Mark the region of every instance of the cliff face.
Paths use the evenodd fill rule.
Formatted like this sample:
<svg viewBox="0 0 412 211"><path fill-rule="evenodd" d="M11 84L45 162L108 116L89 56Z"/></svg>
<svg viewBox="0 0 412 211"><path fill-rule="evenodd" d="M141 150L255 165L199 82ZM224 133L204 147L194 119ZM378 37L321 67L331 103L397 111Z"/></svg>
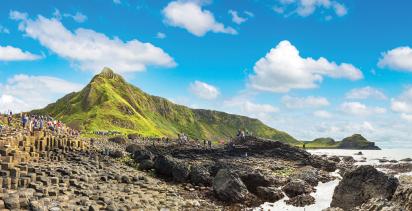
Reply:
<svg viewBox="0 0 412 211"><path fill-rule="evenodd" d="M72 127L86 131L104 131L111 130L126 133L137 133L146 136L155 136L160 137L165 136L176 137L178 133L183 133L187 134L192 138L204 138L214 140L224 140L229 138L235 136L238 129L246 129L257 136L294 144L299 142L288 134L269 127L264 124L259 120L237 115L228 114L223 112L199 109L191 109L187 107L175 104L163 98L150 95L128 83L119 75L115 74L111 69L105 68L100 74L96 75L84 89L76 93L71 93L43 109L34 111L34 113L44 113L58 118Z"/></svg>

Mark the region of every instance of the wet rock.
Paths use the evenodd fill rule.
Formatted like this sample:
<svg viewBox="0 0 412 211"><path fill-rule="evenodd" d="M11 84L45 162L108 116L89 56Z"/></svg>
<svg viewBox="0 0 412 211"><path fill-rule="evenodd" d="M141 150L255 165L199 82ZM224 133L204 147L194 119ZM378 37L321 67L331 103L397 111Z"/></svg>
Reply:
<svg viewBox="0 0 412 211"><path fill-rule="evenodd" d="M343 162L352 164L353 163L357 162L356 161L352 156L343 156L342 159Z"/></svg>
<svg viewBox="0 0 412 211"><path fill-rule="evenodd" d="M399 163L395 164L386 164L380 165L377 167L382 168L389 169L395 172L396 173L404 173L411 172L412 170L412 163Z"/></svg>
<svg viewBox="0 0 412 211"><path fill-rule="evenodd" d="M178 161L178 160L174 162L174 167L172 170L172 176L175 181L180 182L184 182L188 180L191 171L190 170L190 165L189 165L183 161Z"/></svg>
<svg viewBox="0 0 412 211"><path fill-rule="evenodd" d="M217 197L221 200L225 202L239 202L243 201L246 197L248 193L247 189L238 175L232 172L227 169L223 169L219 170L216 176L213 181L213 189Z"/></svg>
<svg viewBox="0 0 412 211"><path fill-rule="evenodd" d="M298 179L291 181L285 185L282 189L285 193L287 196L291 198L299 195L311 193L314 190L309 184L302 180Z"/></svg>
<svg viewBox="0 0 412 211"><path fill-rule="evenodd" d="M310 159L306 160L302 160L305 162L309 162L310 165L316 168L319 168L324 170L328 172L334 172L337 168L336 163L331 161L327 160L324 158L314 155L310 156Z"/></svg>
<svg viewBox="0 0 412 211"><path fill-rule="evenodd" d="M412 158L406 158L399 161L406 162L412 162Z"/></svg>
<svg viewBox="0 0 412 211"><path fill-rule="evenodd" d="M333 162L338 163L342 160L337 156L335 155L328 158L328 159Z"/></svg>
<svg viewBox="0 0 412 211"><path fill-rule="evenodd" d="M273 187L261 187L261 186L256 188L256 195L267 202L271 202L272 203L277 201L283 198L284 196L284 195L281 190L278 189Z"/></svg>
<svg viewBox="0 0 412 211"><path fill-rule="evenodd" d="M143 160L153 160L155 156L154 155L153 153L146 149L142 147L134 146L136 147L131 147L130 146L129 151L133 151L133 156L134 160L135 160L139 162ZM131 148L133 149L130 149Z"/></svg>
<svg viewBox="0 0 412 211"><path fill-rule="evenodd" d="M305 167L301 169L300 168L298 172L293 175L293 179L298 179L302 180L306 182L312 186L317 186L317 185L319 181L319 175L318 170L312 167Z"/></svg>
<svg viewBox="0 0 412 211"><path fill-rule="evenodd" d="M354 154L355 155L362 155L364 154L360 151Z"/></svg>
<svg viewBox="0 0 412 211"><path fill-rule="evenodd" d="M256 193L256 190L258 186L266 187L270 185L270 181L263 175L261 173L255 172L257 173L248 173L241 175L241 179L246 186L249 191L253 193Z"/></svg>
<svg viewBox="0 0 412 211"><path fill-rule="evenodd" d="M196 185L201 185L210 186L212 183L212 179L208 169L203 166L197 165L195 165L191 167L190 178L191 182Z"/></svg>
<svg viewBox="0 0 412 211"><path fill-rule="evenodd" d="M346 173L343 178L339 184L335 189L331 205L331 207L339 207L348 210L352 209L357 206L361 205L369 200L373 198L382 198L390 200L399 184L398 180L392 176L388 176L371 166L361 166L351 172Z"/></svg>
<svg viewBox="0 0 412 211"><path fill-rule="evenodd" d="M297 207L302 207L316 203L315 202L315 198L312 196L308 194L302 194L304 195L299 195L295 197L289 199L285 201L286 203Z"/></svg>

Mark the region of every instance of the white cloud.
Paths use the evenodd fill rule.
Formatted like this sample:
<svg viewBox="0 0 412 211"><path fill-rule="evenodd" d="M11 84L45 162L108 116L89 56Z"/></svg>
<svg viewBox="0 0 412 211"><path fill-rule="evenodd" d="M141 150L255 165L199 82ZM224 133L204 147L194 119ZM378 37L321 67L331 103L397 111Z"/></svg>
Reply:
<svg viewBox="0 0 412 211"><path fill-rule="evenodd" d="M386 109L385 108L377 107L369 107L359 102L344 102L341 106L341 110L345 113L357 116L363 116L375 114L381 114L386 113Z"/></svg>
<svg viewBox="0 0 412 211"><path fill-rule="evenodd" d="M286 10L288 13L295 14L295 13L302 17L306 17L315 14L316 10L320 10L322 14L326 11L331 11L337 16L341 17L346 15L348 11L345 5L337 1L329 0L278 0L278 5L275 5L273 8L274 11L281 14L285 13Z"/></svg>
<svg viewBox="0 0 412 211"><path fill-rule="evenodd" d="M240 17L237 11L231 10L230 10L227 12L231 15L232 19L233 22L239 25L248 20L247 19L247 18Z"/></svg>
<svg viewBox="0 0 412 211"><path fill-rule="evenodd" d="M216 87L206 83L200 81L196 81L192 83L191 83L189 87L190 92L191 92L200 98L208 100L212 100L217 98L220 94L219 90Z"/></svg>
<svg viewBox="0 0 412 211"><path fill-rule="evenodd" d="M79 12L77 12L77 13L73 15L73 14L66 13L65 12L64 17L68 17L73 19L75 21L79 23L82 23L86 21L87 20L87 16Z"/></svg>
<svg viewBox="0 0 412 211"><path fill-rule="evenodd" d="M412 48L411 48L407 46L402 46L404 47L399 47L388 51L383 53L382 52L382 56L379 61L378 64L379 67L384 68L386 67L389 68L396 70L412 72Z"/></svg>
<svg viewBox="0 0 412 211"><path fill-rule="evenodd" d="M412 114L408 114L402 113L401 116L401 118L407 121L412 122Z"/></svg>
<svg viewBox="0 0 412 211"><path fill-rule="evenodd" d="M238 114L243 115L254 118L258 118L262 120L264 120L268 118L268 117L271 113L275 113L279 111L279 109L269 104L258 104L251 101L242 97L236 97L229 100L225 101L224 102L224 107L229 108L233 111Z"/></svg>
<svg viewBox="0 0 412 211"><path fill-rule="evenodd" d="M401 113L405 117L410 116L408 115L412 114L412 87L409 87L405 89L401 95L396 98L392 99L391 100L391 108L394 112Z"/></svg>
<svg viewBox="0 0 412 211"><path fill-rule="evenodd" d="M142 71L146 70L147 66L172 67L177 66L172 57L159 48L149 43L144 43L136 39L125 42L116 37L112 39L103 34L89 29L79 28L73 32L67 29L60 21L55 18L48 19L40 15L34 20L28 18L26 14L13 11L9 14L12 19L20 21L19 30L24 31L27 36L39 41L41 45L49 49L61 57L66 59L76 66L83 70L90 70L96 72L100 71L103 67L107 66L121 73L130 72Z"/></svg>
<svg viewBox="0 0 412 211"><path fill-rule="evenodd" d="M10 34L10 33L9 29L1 25L0 26L0 35L1 33L6 34Z"/></svg>
<svg viewBox="0 0 412 211"><path fill-rule="evenodd" d="M326 75L327 76L333 78L344 78L352 80L358 80L363 78L362 72L357 68L351 64L343 63L338 65L334 62L330 62L326 59L322 57L317 60L309 57L307 58L302 58L299 54L299 50L288 41L282 41L263 58L262 58L254 65L254 74L249 76L249 85L256 90L282 93L290 91L292 89L305 89L316 88Z"/></svg>
<svg viewBox="0 0 412 211"><path fill-rule="evenodd" d="M200 2L192 1L172 1L162 10L164 17L164 22L171 26L180 27L185 29L191 33L199 37L204 36L207 32L211 31L217 33L237 34L236 30L230 27L225 27L223 24L216 21L213 14L207 10L203 10Z"/></svg>
<svg viewBox="0 0 412 211"><path fill-rule="evenodd" d="M332 118L333 115L329 112L324 110L319 110L317 111L316 111L312 114L316 117L322 118L329 119L327 118Z"/></svg>
<svg viewBox="0 0 412 211"><path fill-rule="evenodd" d="M161 39L165 39L166 38L166 34L161 32L159 32L156 34L156 38Z"/></svg>
<svg viewBox="0 0 412 211"><path fill-rule="evenodd" d="M322 97L316 97L312 96L304 97L296 97L288 96L289 95L282 97L282 103L288 108L294 108L292 109L311 107L318 107L327 106L330 104L328 100L326 98Z"/></svg>
<svg viewBox="0 0 412 211"><path fill-rule="evenodd" d="M382 100L386 100L387 98L385 94L381 91L375 88L368 86L366 87L353 89L347 93L345 97L348 99L365 99L372 98Z"/></svg>
<svg viewBox="0 0 412 211"><path fill-rule="evenodd" d="M82 85L70 82L59 78L47 76L31 76L21 74L23 75L16 75L7 80L6 84L0 84L0 106L2 110L11 110L15 112L26 111L43 107L56 100L63 95L71 92L81 90Z"/></svg>
<svg viewBox="0 0 412 211"><path fill-rule="evenodd" d="M30 61L37 60L42 58L42 56L36 55L26 51L24 51L18 48L10 46L0 46L0 61Z"/></svg>

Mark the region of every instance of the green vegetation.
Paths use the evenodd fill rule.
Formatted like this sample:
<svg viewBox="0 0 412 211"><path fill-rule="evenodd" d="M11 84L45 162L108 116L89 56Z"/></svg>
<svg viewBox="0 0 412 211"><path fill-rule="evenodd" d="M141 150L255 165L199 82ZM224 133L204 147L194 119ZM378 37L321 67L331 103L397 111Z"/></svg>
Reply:
<svg viewBox="0 0 412 211"><path fill-rule="evenodd" d="M121 76L114 74L112 70L105 68L100 74L96 75L84 89L76 93L71 93L43 109L34 111L32 113L47 114L60 119L73 128L88 132L99 131L117 131L125 134L136 133L145 136L161 137L165 136L172 137L177 137L177 133L184 133L193 138L198 138L214 140L224 140L234 136L239 128L246 129L255 135L266 138L295 144L299 142L288 134L284 132L276 130L265 125L259 120L237 115L233 115L222 112L198 109L191 109L187 107L175 104L163 98L147 94L138 88L127 83Z"/></svg>
<svg viewBox="0 0 412 211"><path fill-rule="evenodd" d="M345 138L341 141L336 141L331 138L319 138L312 141L304 142L302 143L305 143L305 147L309 149L334 149L332 148L341 149L380 149L379 147L375 146L375 143L369 141L359 134L355 134L351 136L346 138Z"/></svg>

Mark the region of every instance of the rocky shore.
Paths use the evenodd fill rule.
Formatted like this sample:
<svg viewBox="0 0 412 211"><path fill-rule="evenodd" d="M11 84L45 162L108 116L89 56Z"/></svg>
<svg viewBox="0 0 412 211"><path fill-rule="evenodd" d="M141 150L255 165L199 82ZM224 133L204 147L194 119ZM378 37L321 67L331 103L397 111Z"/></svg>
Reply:
<svg viewBox="0 0 412 211"><path fill-rule="evenodd" d="M387 175L370 166L354 166L356 160L351 156L318 156L284 143L250 136L240 137L225 145L208 146L196 141L180 142L164 139L142 139L138 136L85 139L44 131L40 133L31 134L12 128L5 129L0 138L1 177L0 210L138 210L248 210L258 207L264 203L282 201L296 207L303 207L316 203L313 193L317 191L318 184L335 180L333 172L339 172L342 178L334 193L330 210L411 210L412 182L411 177L394 177L398 172L410 172L410 160L395 162L382 162L377 167L391 170Z"/></svg>

